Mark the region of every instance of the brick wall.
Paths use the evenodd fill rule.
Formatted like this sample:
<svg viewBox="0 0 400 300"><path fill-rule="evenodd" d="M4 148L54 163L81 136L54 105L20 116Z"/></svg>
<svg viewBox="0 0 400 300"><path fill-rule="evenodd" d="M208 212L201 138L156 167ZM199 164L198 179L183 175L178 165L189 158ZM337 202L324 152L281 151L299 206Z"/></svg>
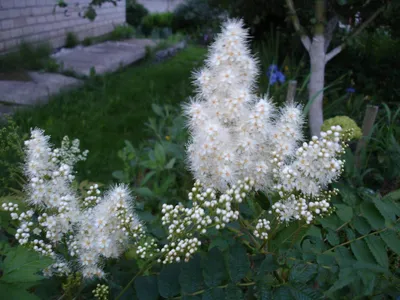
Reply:
<svg viewBox="0 0 400 300"><path fill-rule="evenodd" d="M0 0L0 53L9 51L14 49L23 41L30 43L48 42L54 47L59 47L64 45L67 32L74 32L80 40L86 37L101 35L111 31L115 25L125 23L125 0L119 1L117 7L110 3L105 4L100 8L96 8L97 16L94 22L79 16L79 8L82 8L92 0L87 0L65 1L70 4L67 14L63 8L55 7L57 0ZM80 3L78 7L74 7L74 3Z"/></svg>
<svg viewBox="0 0 400 300"><path fill-rule="evenodd" d="M185 1L186 0L137 0L138 3L140 3L146 7L151 13L156 12L160 12L173 11L176 6L181 3ZM4 1L2 0L0 0L0 1Z"/></svg>

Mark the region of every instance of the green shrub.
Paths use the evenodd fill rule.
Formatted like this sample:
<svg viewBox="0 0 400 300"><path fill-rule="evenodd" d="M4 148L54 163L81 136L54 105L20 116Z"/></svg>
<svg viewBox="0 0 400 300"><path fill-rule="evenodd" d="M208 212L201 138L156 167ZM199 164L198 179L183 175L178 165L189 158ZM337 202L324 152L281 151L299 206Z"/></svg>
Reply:
<svg viewBox="0 0 400 300"><path fill-rule="evenodd" d="M214 23L219 23L219 17L223 11L209 5L209 0L189 0L185 1L176 7L174 11L174 18L173 27L174 31L182 31L186 32L191 33L198 31L198 30L208 26L214 26Z"/></svg>
<svg viewBox="0 0 400 300"><path fill-rule="evenodd" d="M0 71L6 72L9 71L13 71L22 69L27 70L40 70L45 69L50 64L55 64L55 62L49 57L53 49L46 43L36 46L26 43L22 43L19 48L18 51L10 53L0 57Z"/></svg>
<svg viewBox="0 0 400 300"><path fill-rule="evenodd" d="M72 32L68 32L66 36L65 47L68 48L72 48L78 45L79 44L79 40L75 33Z"/></svg>
<svg viewBox="0 0 400 300"><path fill-rule="evenodd" d="M141 4L139 2L138 4L136 0L126 0L126 20L128 24L135 27L139 26L141 23L143 18L149 14L148 10Z"/></svg>
<svg viewBox="0 0 400 300"><path fill-rule="evenodd" d="M135 33L135 32L134 28L128 25L119 25L115 26L113 31L110 34L110 39L113 40L122 40L131 38Z"/></svg>
<svg viewBox="0 0 400 300"><path fill-rule="evenodd" d="M153 30L156 29L168 28L172 28L173 20L174 16L173 13L167 12L163 13L158 13L152 14L145 16L142 20L141 27L142 31L146 36L150 35Z"/></svg>
<svg viewBox="0 0 400 300"><path fill-rule="evenodd" d="M83 39L82 44L83 45L85 46L89 46L93 44L93 39L91 37L87 37Z"/></svg>

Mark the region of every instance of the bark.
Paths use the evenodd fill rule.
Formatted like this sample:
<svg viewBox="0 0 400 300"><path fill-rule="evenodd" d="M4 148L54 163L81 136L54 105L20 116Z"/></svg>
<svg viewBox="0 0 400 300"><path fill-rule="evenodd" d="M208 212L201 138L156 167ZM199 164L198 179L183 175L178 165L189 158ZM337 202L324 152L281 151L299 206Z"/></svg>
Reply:
<svg viewBox="0 0 400 300"><path fill-rule="evenodd" d="M325 65L325 39L323 34L316 34L313 39L313 41L310 50L310 54L311 72L309 86L309 100L312 103L310 107L309 114L309 121L310 131L312 136L320 136L320 130L323 123L323 91L324 87Z"/></svg>

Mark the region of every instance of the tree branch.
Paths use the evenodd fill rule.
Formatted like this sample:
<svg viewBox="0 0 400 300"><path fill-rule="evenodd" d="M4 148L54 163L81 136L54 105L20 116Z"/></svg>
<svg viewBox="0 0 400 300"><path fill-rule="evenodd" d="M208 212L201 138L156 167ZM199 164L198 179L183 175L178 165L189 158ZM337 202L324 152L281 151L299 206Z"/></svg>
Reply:
<svg viewBox="0 0 400 300"><path fill-rule="evenodd" d="M355 30L351 33L341 45L335 48L326 55L325 62L327 62L333 58L343 50L346 46L348 42L362 32L377 16L385 10L386 6L384 5L383 5L376 11L364 22Z"/></svg>
<svg viewBox="0 0 400 300"><path fill-rule="evenodd" d="M296 32L300 34L300 38L303 45L308 52L310 51L311 41L305 30L301 25L295 9L294 4L292 0L286 0L286 4L288 8L291 19Z"/></svg>
<svg viewBox="0 0 400 300"><path fill-rule="evenodd" d="M337 15L335 15L329 20L325 28L325 34L324 32L325 38L325 46L324 44L325 49L325 53L326 53L328 49L332 39L334 30L336 29L339 19Z"/></svg>

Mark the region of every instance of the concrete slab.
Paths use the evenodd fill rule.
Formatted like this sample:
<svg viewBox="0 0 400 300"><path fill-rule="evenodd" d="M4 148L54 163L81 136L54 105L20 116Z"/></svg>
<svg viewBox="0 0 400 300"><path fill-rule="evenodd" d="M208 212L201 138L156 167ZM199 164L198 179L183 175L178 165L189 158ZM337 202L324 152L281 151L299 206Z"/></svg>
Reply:
<svg viewBox="0 0 400 300"><path fill-rule="evenodd" d="M48 73L28 72L33 81L0 81L0 102L7 103L8 105L23 106L28 106L46 102L49 97L63 91L80 86L83 82L75 78L65 76L58 74Z"/></svg>
<svg viewBox="0 0 400 300"><path fill-rule="evenodd" d="M81 76L89 76L92 68L94 68L97 74L101 75L102 74L117 71L121 66L125 66L133 63L145 57L146 53L146 46L153 47L157 44L154 41L146 39L132 39L119 42L112 42L110 41L87 47L78 47L73 49L63 50L53 55L53 56L62 67L65 70L72 71Z"/></svg>

